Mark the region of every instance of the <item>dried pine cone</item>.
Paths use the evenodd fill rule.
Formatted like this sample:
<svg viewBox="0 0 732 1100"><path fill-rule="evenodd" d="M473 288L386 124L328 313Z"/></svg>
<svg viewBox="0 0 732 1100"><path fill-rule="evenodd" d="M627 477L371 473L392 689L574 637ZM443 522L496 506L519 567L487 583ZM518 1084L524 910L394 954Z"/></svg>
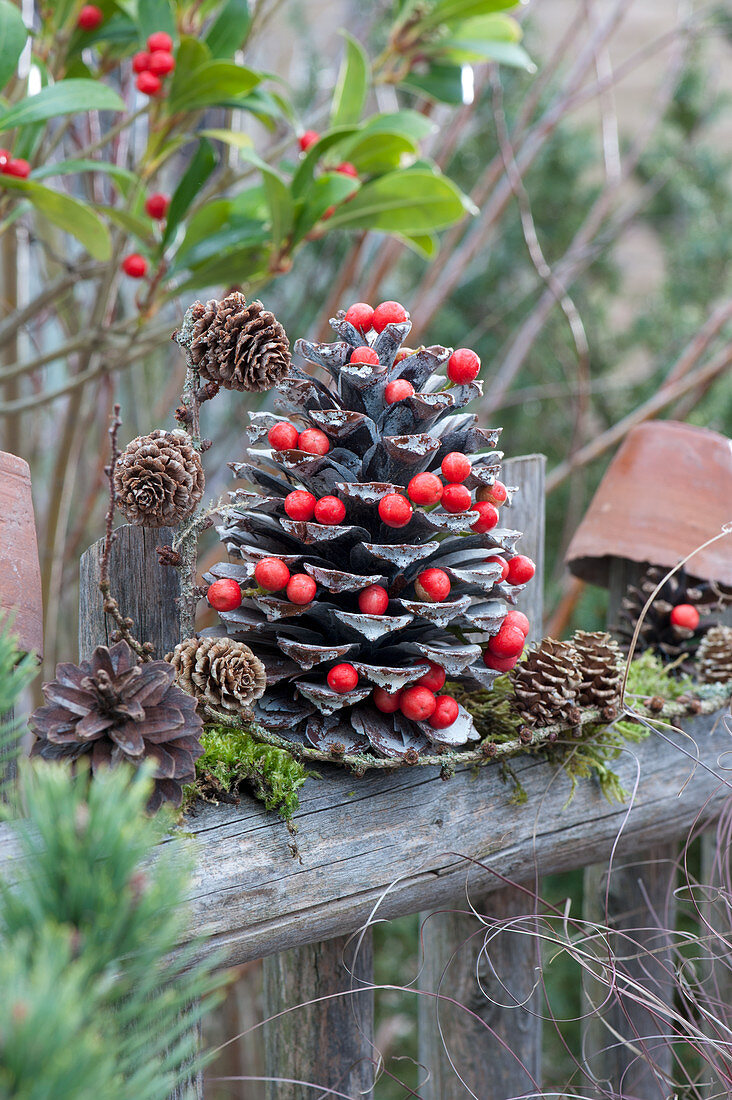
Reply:
<svg viewBox="0 0 732 1100"><path fill-rule="evenodd" d="M247 304L243 293L233 292L221 301L195 302L186 313L182 327L173 337L185 349L190 366L203 378L229 389L259 392L268 390L282 382L289 372L291 361L289 342L284 328L259 300Z"/></svg>
<svg viewBox="0 0 732 1100"><path fill-rule="evenodd" d="M117 506L129 522L136 525L156 528L176 525L192 514L204 493L205 479L200 456L193 446L187 433L181 430L169 432L160 429L131 441L120 455L114 468L114 487L117 498Z"/></svg>
<svg viewBox="0 0 732 1100"><path fill-rule="evenodd" d="M705 635L698 648L696 656L696 673L701 682L712 683L725 683L732 682L732 627L725 625L719 625L709 629Z"/></svg>
<svg viewBox="0 0 732 1100"><path fill-rule="evenodd" d="M214 707L235 713L239 713L261 697L266 688L266 675L264 666L247 645L228 637L214 637L188 638L179 644L168 658L174 668L177 682L186 691Z"/></svg>
<svg viewBox="0 0 732 1100"><path fill-rule="evenodd" d="M89 755L92 770L126 761L136 767L149 759L155 762L155 784L148 808L155 811L165 800L180 804L183 784L194 781L195 761L203 752L200 742L202 722L196 711L197 701L174 684L174 671L166 661L139 662L124 640L111 647L99 646L90 659L78 665L58 664L55 681L42 685L46 703L31 715L30 726L38 739L30 754L50 760L76 760Z"/></svg>
<svg viewBox="0 0 732 1100"><path fill-rule="evenodd" d="M578 701L581 707L617 708L620 703L623 674L622 655L618 645L607 632L593 632L577 631L571 641L576 654L576 666L581 679Z"/></svg>
<svg viewBox="0 0 732 1100"><path fill-rule="evenodd" d="M545 638L530 652L525 660L517 664L512 674L515 708L527 725L536 726L550 725L559 722L574 724L581 678L576 666L576 656L572 644L551 638Z"/></svg>

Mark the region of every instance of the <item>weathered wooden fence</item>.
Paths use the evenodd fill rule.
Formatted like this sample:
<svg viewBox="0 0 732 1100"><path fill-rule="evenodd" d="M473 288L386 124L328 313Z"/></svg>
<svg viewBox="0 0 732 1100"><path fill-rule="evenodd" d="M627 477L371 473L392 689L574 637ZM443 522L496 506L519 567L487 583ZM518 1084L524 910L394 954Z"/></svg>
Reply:
<svg viewBox="0 0 732 1100"><path fill-rule="evenodd" d="M697 748L678 734L667 741L651 738L619 759L617 770L626 789L638 788L633 809L608 803L595 785L583 782L567 806L568 780L538 757L518 758L513 767L528 795L528 804L514 805L497 766L460 770L446 783L436 769L417 767L356 777L335 767L322 769L322 780L305 784L296 816L297 854L287 827L252 799L235 806L197 806L186 821L201 849L193 896L194 930L233 965L264 957L264 1017L284 1014L264 1028L266 1077L313 1083L351 1098L371 1096L378 1055L373 1042L373 951L368 922L422 912L425 964L420 980L420 1061L431 1076L418 1095L425 1100L462 1100L467 1094L451 1063L481 1100L501 1100L534 1092L541 1077L541 1031L539 994L531 996L538 959L536 941L529 935L502 935L486 954L475 918L466 917L466 891L477 910L494 919L532 913L531 897L505 882L534 885L551 873L587 866L587 896L605 898L600 881L612 849L628 870L614 872L622 889L609 892L620 922L632 896L634 927L650 924L638 879L650 874L631 865L649 851L669 857L699 817L712 823L729 791L719 759L728 748L728 733L706 716L682 721ZM177 642L176 571L158 566L154 545L171 541L171 532L122 528L111 557L112 589L161 656ZM523 487L512 508L510 525L525 531L521 546L540 565L523 607L540 636L544 517L543 457L531 456L506 463L506 482ZM82 558L81 656L108 638L96 594L101 548L97 543ZM301 1084L270 1083L268 1100L304 1100L322 1093ZM669 887L668 865L658 861L644 887L653 906ZM622 1047L606 1056L602 1074L617 1084L629 1060ZM640 1073L631 1092L637 1100L662 1096L655 1074ZM0 829L0 874L12 873L13 849L8 833ZM475 1015L455 1011L433 996L441 982L442 993L467 1005ZM201 1079L190 1082L188 1095L203 1096ZM287 1008L310 1001L315 1002L288 1014ZM496 1007L511 1003L511 993L523 1007ZM229 1095L249 1096L246 1085ZM614 1041L606 1031L600 1045Z"/></svg>

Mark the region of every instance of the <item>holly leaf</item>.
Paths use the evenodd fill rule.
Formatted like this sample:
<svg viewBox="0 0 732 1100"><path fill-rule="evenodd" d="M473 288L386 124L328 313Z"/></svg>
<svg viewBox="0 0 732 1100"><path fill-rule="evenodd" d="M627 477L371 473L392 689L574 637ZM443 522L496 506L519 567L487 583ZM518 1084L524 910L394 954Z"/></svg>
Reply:
<svg viewBox="0 0 732 1100"><path fill-rule="evenodd" d="M5 176L3 180L3 186L20 192L31 202L37 213L59 228L76 238L93 258L104 261L111 257L111 244L108 230L105 224L89 206L65 194L53 190L31 180L23 180Z"/></svg>
<svg viewBox="0 0 732 1100"><path fill-rule="evenodd" d="M13 75L27 38L27 31L23 21L20 9L9 0L0 0L0 88L4 87Z"/></svg>
<svg viewBox="0 0 732 1100"><path fill-rule="evenodd" d="M393 172L364 184L354 199L336 211L330 223L331 228L362 229L377 229L384 232L415 236L428 234L453 224L464 216L468 201L449 179L436 173L421 169Z"/></svg>
<svg viewBox="0 0 732 1100"><path fill-rule="evenodd" d="M231 59L242 45L247 36L251 22L248 0L226 0L204 37L204 41L210 52L212 57Z"/></svg>
<svg viewBox="0 0 732 1100"><path fill-rule="evenodd" d="M116 92L100 81L83 79L68 79L44 88L35 95L27 97L5 112L0 115L0 132L43 121L66 114L85 113L91 110L124 111L125 103Z"/></svg>
<svg viewBox="0 0 732 1100"><path fill-rule="evenodd" d="M331 128L359 122L367 96L369 72L369 60L362 46L346 32L342 32L346 41L346 54L342 63L333 96L331 115Z"/></svg>
<svg viewBox="0 0 732 1100"><path fill-rule="evenodd" d="M228 61L212 60L201 65L192 72L189 79L179 86L177 82L171 90L169 107L172 112L197 109L208 106L225 105L250 92L262 79L261 74L255 71Z"/></svg>

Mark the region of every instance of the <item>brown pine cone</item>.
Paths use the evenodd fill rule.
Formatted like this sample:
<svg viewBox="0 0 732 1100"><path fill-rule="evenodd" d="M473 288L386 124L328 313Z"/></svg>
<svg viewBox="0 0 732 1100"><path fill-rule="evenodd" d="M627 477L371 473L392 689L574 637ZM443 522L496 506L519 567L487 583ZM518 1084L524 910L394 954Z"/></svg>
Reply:
<svg viewBox="0 0 732 1100"><path fill-rule="evenodd" d="M137 767L149 759L155 763L154 788L148 807L155 811L165 800L180 804L183 784L195 780L195 761L203 752L200 742L202 720L196 712L197 701L174 684L174 671L166 661L139 662L124 640L110 647L97 647L90 659L78 665L58 664L55 679L42 687L47 704L36 709L28 722L37 739L30 754L49 760L76 760L83 756L89 756L92 772L99 768L125 762Z"/></svg>
<svg viewBox="0 0 732 1100"><path fill-rule="evenodd" d="M228 637L194 637L183 640L167 658L174 668L177 682L184 690L216 708L238 714L262 696L266 686L266 674L264 666L247 645Z"/></svg>
<svg viewBox="0 0 732 1100"><path fill-rule="evenodd" d="M118 458L114 472L114 486L118 508L129 522L136 525L155 528L176 525L191 515L203 496L205 480L200 456L193 446L187 433L181 430L169 432L160 429L132 440Z"/></svg>
<svg viewBox="0 0 732 1100"><path fill-rule="evenodd" d="M580 707L618 707L620 703L623 676L622 655L618 645L607 632L593 632L577 631L571 640L576 654L576 666L581 679L578 700Z"/></svg>
<svg viewBox="0 0 732 1100"><path fill-rule="evenodd" d="M704 636L698 648L696 656L696 674L701 681L707 683L725 683L732 682L732 627L725 625L719 625L709 629Z"/></svg>
<svg viewBox="0 0 732 1100"><path fill-rule="evenodd" d="M210 300L205 305L199 301L195 302L186 313L182 327L173 337L185 349L190 366L203 378L229 389L257 392L266 391L279 384L288 374L291 363L289 342L284 329L271 312L266 310L260 301L247 302L243 294L235 291L222 300Z"/></svg>
<svg viewBox="0 0 732 1100"><path fill-rule="evenodd" d="M545 637L528 655L526 659L516 665L511 675L514 693L514 705L521 718L530 726L550 725L559 722L573 723L576 718L577 698L581 680L576 664L576 656L572 644Z"/></svg>

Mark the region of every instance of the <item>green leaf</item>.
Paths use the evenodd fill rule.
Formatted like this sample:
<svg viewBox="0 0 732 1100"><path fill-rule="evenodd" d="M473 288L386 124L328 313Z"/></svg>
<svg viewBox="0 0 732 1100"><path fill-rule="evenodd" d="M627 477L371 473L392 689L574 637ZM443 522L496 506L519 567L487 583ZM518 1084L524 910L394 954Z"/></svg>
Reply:
<svg viewBox="0 0 732 1100"><path fill-rule="evenodd" d="M522 30L518 22L512 17L502 14L493 14L463 21L453 28L452 38L473 43L482 41L491 42L501 41L506 42L520 42L522 37Z"/></svg>
<svg viewBox="0 0 732 1100"><path fill-rule="evenodd" d="M176 66L171 83L168 103L175 102L177 98L184 94L191 84L194 72L203 66L210 58L210 53L206 46L196 38L182 35L176 55Z"/></svg>
<svg viewBox="0 0 732 1100"><path fill-rule="evenodd" d="M230 285L234 283L246 284L260 281L267 269L264 262L267 256L267 252L264 246L245 246L223 254L220 254L209 263L197 268L190 278L176 289L178 294L204 287L221 284Z"/></svg>
<svg viewBox="0 0 732 1100"><path fill-rule="evenodd" d="M297 215L293 236L293 243L298 243L316 225L331 206L337 207L360 189L359 181L339 173L327 173L318 178L309 192L307 202Z"/></svg>
<svg viewBox="0 0 732 1100"><path fill-rule="evenodd" d="M162 245L163 249L172 238L177 228L190 206L217 165L217 158L211 142L204 138L200 142L199 146L171 198Z"/></svg>
<svg viewBox="0 0 732 1100"><path fill-rule="evenodd" d="M205 136L240 149L251 147L253 143L251 137L245 133L222 129L209 129L200 131L201 136Z"/></svg>
<svg viewBox="0 0 732 1100"><path fill-rule="evenodd" d="M433 259L439 250L439 241L435 234L408 235L404 234L397 234L409 248L425 259Z"/></svg>
<svg viewBox="0 0 732 1100"><path fill-rule="evenodd" d="M536 72L536 65L521 45L514 43L497 41L481 43L464 43L447 41L444 55L445 59L461 64L467 64L484 61L491 61L532 72Z"/></svg>
<svg viewBox="0 0 732 1100"><path fill-rule="evenodd" d="M149 35L157 31L163 31L167 33L175 40L177 36L176 21L173 6L170 0L139 0L137 7L137 21L139 29L139 40L141 45L145 44Z"/></svg>
<svg viewBox="0 0 732 1100"><path fill-rule="evenodd" d="M264 191L266 196L270 215L272 243L275 248L279 248L291 232L294 224L294 204L290 190L280 175L265 162L252 150L242 150L242 158L257 167L262 174Z"/></svg>
<svg viewBox="0 0 732 1100"><path fill-rule="evenodd" d="M359 121L367 96L369 76L369 60L362 46L349 34L342 32L346 40L346 54L342 63L333 96L331 115L331 127L351 124Z"/></svg>
<svg viewBox="0 0 732 1100"><path fill-rule="evenodd" d="M438 64L433 62L425 74L410 73L404 80L400 82L400 87L424 97L455 106L463 105L462 69L460 65Z"/></svg>
<svg viewBox="0 0 732 1100"><path fill-rule="evenodd" d="M233 99L247 94L262 80L261 75L253 70L225 61L208 61L194 70L189 81L175 92L172 88L169 103L170 111L192 110L207 106L226 105Z"/></svg>
<svg viewBox="0 0 732 1100"><path fill-rule="evenodd" d="M381 134L379 133L397 134L410 139L416 143L437 130L436 124L420 112L409 109L404 109L399 111L377 114L366 121L361 131L361 135Z"/></svg>
<svg viewBox="0 0 732 1100"><path fill-rule="evenodd" d="M204 40L213 58L233 58L236 52L242 45L248 33L251 22L248 0L226 0L206 34Z"/></svg>
<svg viewBox="0 0 732 1100"><path fill-rule="evenodd" d="M0 88L3 88L15 72L18 60L27 40L27 32L19 8L9 0L0 0Z"/></svg>
<svg viewBox="0 0 732 1100"><path fill-rule="evenodd" d="M420 20L420 26L429 27L486 15L492 13L513 9L518 6L517 0L438 0Z"/></svg>
<svg viewBox="0 0 732 1100"><path fill-rule="evenodd" d="M417 152L417 148L412 140L400 135L385 133L375 134L360 134L356 143L343 151L344 159L352 163L361 175L383 174L400 167L404 158L409 157L413 160Z"/></svg>
<svg viewBox="0 0 732 1100"><path fill-rule="evenodd" d="M115 179L123 193L127 193L128 188L139 181L139 177L136 173L109 162L81 159L79 160L71 160L46 165L34 170L33 179L38 180L58 176L89 172L101 172Z"/></svg>
<svg viewBox="0 0 732 1100"><path fill-rule="evenodd" d="M59 228L73 236L80 242L93 258L104 261L111 257L111 243L107 227L95 212L87 205L69 196L50 189L31 180L21 180L10 177L3 177L3 186L22 192L31 202L38 213Z"/></svg>
<svg viewBox="0 0 732 1100"><path fill-rule="evenodd" d="M69 79L44 88L36 95L28 97L0 116L0 132L63 115L92 110L124 111L125 104L118 94L102 82L80 79Z"/></svg>
<svg viewBox="0 0 732 1100"><path fill-rule="evenodd" d="M150 242L152 236L150 221L124 210L111 206L99 205L95 208L102 213L113 223L142 241Z"/></svg>
<svg viewBox="0 0 732 1100"><path fill-rule="evenodd" d="M307 153L300 163L293 177L291 187L293 195L296 199L303 196L312 184L315 169L323 155L330 149L336 146L346 138L357 132L360 128L353 126L345 126L330 131L324 135L313 145L309 148Z"/></svg>
<svg viewBox="0 0 732 1100"><path fill-rule="evenodd" d="M179 253L170 269L170 276L186 269L194 270L207 264L215 259L222 259L231 253L266 244L270 239L270 234L264 223L253 220L235 227L229 226L200 240L190 248Z"/></svg>
<svg viewBox="0 0 732 1100"><path fill-rule="evenodd" d="M466 201L455 185L445 177L423 169L392 172L364 185L352 201L342 206L333 216L330 223L332 228L360 229L377 229L385 232L413 236L424 235L451 225L462 218L466 209Z"/></svg>

